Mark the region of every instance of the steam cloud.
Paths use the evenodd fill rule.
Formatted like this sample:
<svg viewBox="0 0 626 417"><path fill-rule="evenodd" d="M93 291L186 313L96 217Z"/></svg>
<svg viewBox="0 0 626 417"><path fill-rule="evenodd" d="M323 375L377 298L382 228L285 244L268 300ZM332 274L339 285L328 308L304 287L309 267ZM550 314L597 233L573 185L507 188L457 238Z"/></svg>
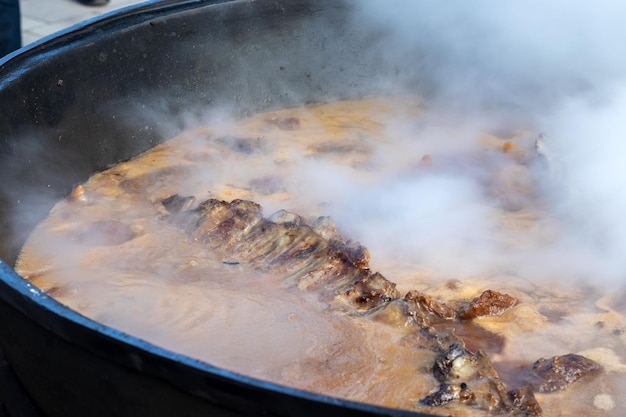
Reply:
<svg viewBox="0 0 626 417"><path fill-rule="evenodd" d="M622 137L626 131L626 47L622 45L626 35L626 5L616 1L587 2L560 0L550 1L500 2L495 0L451 1L372 0L355 2L354 24L379 28L380 38L371 46L385 61L405 63L396 81L380 80L385 86L397 82L396 90L406 91L402 81L418 79L418 91L426 91L432 111L418 126L392 122L389 127L396 140L393 149L380 149L375 163L388 176L373 184L361 181L344 168L324 164L323 160L304 160L314 176L292 177L311 195L333 202L326 208L346 232L372 250L424 262L450 273L475 274L506 268L518 271L530 271L538 277L597 278L600 274L611 284L623 279L626 268L626 195L626 141ZM501 238L491 207L473 182L461 176L448 175L417 178L397 176L393 169L407 164L420 155L469 150L480 132L512 126L545 132L554 161L554 187L550 187L550 213L564 222L564 238L545 247L531 246L521 235L515 252L498 254L493 240ZM188 125L226 119L221 114L208 121L204 115L189 115ZM466 137L450 141L461 130ZM266 203L266 210L283 208Z"/></svg>
<svg viewBox="0 0 626 417"><path fill-rule="evenodd" d="M423 73L423 86L429 90L434 103L449 113L463 114L467 117L457 119L457 124L466 124L469 138L479 125L496 128L499 121L545 132L547 145L554 157L550 191L550 212L564 223L563 238L549 246L522 250L508 256L506 263L522 269L540 268L547 277L577 277L596 282L599 276L612 285L622 281L626 270L626 140L626 48L623 42L626 37L626 5L613 1L586 2L561 0L550 2L446 1L359 1L355 21L377 26L384 35L380 39L381 52L391 61L403 56L411 62L411 70ZM426 249L425 256L436 260L436 254L450 250L478 261L477 272L502 261L489 256L488 232L495 226L488 221L488 212L474 190L457 178L439 179L433 182L357 189L350 196L354 204L344 204L343 211L368 206L362 213L366 222L377 222L383 227L382 235L402 236L408 246ZM366 226L355 231L371 246L378 236L366 235ZM461 271L466 259L462 256L457 259ZM452 239L450 233L455 229L461 233ZM439 191L444 182L449 194Z"/></svg>
<svg viewBox="0 0 626 417"><path fill-rule="evenodd" d="M591 4L580 1L557 0L548 4L535 0L524 2L501 2L485 0L470 3L453 0L444 4L434 1L413 2L400 0L393 0L388 2L360 1L361 11L357 18L381 27L390 37L382 39L388 54L416 59L420 62L413 70L423 72L430 82L435 82L439 97L469 104L484 103L505 105L532 110L550 103L558 104L564 95L603 94L611 83L621 81L626 71L626 58L621 40L625 30L622 22L626 15L626 6L614 1L602 1Z"/></svg>

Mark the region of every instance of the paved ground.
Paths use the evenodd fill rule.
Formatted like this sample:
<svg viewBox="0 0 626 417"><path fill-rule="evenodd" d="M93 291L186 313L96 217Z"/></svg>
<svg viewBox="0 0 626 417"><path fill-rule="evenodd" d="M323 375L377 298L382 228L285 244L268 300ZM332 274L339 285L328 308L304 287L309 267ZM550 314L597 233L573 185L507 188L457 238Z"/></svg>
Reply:
<svg viewBox="0 0 626 417"><path fill-rule="evenodd" d="M131 5L144 2L144 0L110 0L109 4L105 6L85 6L74 0L20 0L20 4L22 19L22 44L26 45L42 37L53 33L72 25L108 12Z"/></svg>

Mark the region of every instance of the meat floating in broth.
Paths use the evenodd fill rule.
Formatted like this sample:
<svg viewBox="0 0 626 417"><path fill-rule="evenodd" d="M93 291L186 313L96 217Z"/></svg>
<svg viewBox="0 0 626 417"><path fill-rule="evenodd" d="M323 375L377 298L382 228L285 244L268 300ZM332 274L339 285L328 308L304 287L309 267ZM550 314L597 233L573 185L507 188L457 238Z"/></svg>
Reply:
<svg viewBox="0 0 626 417"><path fill-rule="evenodd" d="M626 370L622 357L624 337L623 303L607 295L559 282L543 283L528 276L532 268L516 274L498 259L502 253L518 253L527 245L547 246L559 231L558 221L546 214L540 183L551 167L545 157L543 140L530 132L475 136L469 141L445 142L403 138L398 132L418 134L426 107L415 97L374 98L313 105L256 115L239 121L191 129L144 154L93 176L57 205L29 239L15 267L19 273L63 303L89 317L159 345L227 369L298 388L386 406L451 416L506 415L517 416L562 415L619 416L626 410L619 400ZM459 206L454 209L487 215L496 227L485 229L493 267L462 273L429 262L434 253L429 246L417 246L410 257L395 247L377 221L396 214L394 203L403 208L400 221L431 222L418 208L395 200L378 201L376 190L429 181L443 187L459 179L472 182L473 206ZM442 237L451 241L448 263L466 262L458 250L476 245L451 216L459 235ZM346 236L374 238L366 247ZM410 241L415 237L396 232L392 239ZM341 214L361 208L363 213ZM424 206L432 196L423 195Z"/></svg>

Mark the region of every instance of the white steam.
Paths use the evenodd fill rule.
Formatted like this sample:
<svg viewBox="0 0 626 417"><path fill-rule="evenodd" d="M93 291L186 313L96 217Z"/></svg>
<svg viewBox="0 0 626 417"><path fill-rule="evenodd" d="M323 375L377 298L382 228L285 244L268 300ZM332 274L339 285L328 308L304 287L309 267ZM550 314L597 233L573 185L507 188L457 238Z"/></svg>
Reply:
<svg viewBox="0 0 626 417"><path fill-rule="evenodd" d="M626 4L615 1L590 2L559 0L550 2L532 1L424 1L393 0L360 2L355 20L379 27L384 35L380 41L382 53L392 61L405 56L414 72L420 73L439 107L481 119L478 123L498 125L498 120L545 132L547 145L555 158L551 178L546 178L550 213L563 223L562 237L549 246L530 248L507 254L506 264L517 268L543 270L546 276L581 277L590 283L605 281L611 284L623 281L626 270L626 80ZM450 179L445 192L440 187L448 180L440 178L418 183L404 183L357 190L354 195L368 194L369 207L362 212L365 220L383 225L378 235L403 236L403 240L411 240L410 236L425 236L425 241L411 242L412 247L423 249L424 256L435 256L431 245L465 255L456 258L462 265L465 259L483 260L490 249L487 234L494 230L489 211L471 186L467 188L459 178ZM429 205L424 207L423 192L430 196ZM368 237L368 246L376 245L374 237ZM355 196L355 206L365 203ZM398 223L389 223L389 217L399 219ZM473 130L468 126L468 138Z"/></svg>
<svg viewBox="0 0 626 417"><path fill-rule="evenodd" d="M557 191L553 202L556 212L566 219L573 239L579 242L598 259L597 270L616 281L623 281L626 270L626 157L626 85L620 85L611 91L611 97L597 104L578 99L567 101L557 112L545 120L545 126L553 133L552 148L557 157L557 179L563 186Z"/></svg>
<svg viewBox="0 0 626 417"><path fill-rule="evenodd" d="M343 202L337 215L342 223L347 223L357 210L360 221L356 232L362 241L366 242L373 253L393 253L395 257L412 263L434 266L441 272L470 274L479 272L494 249L491 240L494 226L489 220L490 207L482 202L479 188L471 179L454 176L428 176L381 184L365 189L357 189Z"/></svg>
<svg viewBox="0 0 626 417"><path fill-rule="evenodd" d="M446 2L391 0L385 2L373 1L359 2L361 9L358 19L382 27L388 36L380 41L386 45L385 53L417 62L411 64L414 71L423 72L428 81L436 84L437 96L469 103L486 102L530 109L542 107L549 102L561 100L564 94L578 94L596 91L607 83L622 79L626 72L626 57L623 41L626 30L623 23L626 18L626 5L616 1L589 2L560 0L543 2L537 0L500 2L493 0L467 2L456 0Z"/></svg>
<svg viewBox="0 0 626 417"><path fill-rule="evenodd" d="M582 278L594 282L599 276L612 283L623 280L626 269L626 172L626 45L626 3L615 1L507 1L356 0L355 24L378 28L381 37L371 45L386 62L399 62L399 77L380 81L398 91L406 91L405 81L420 79L418 91L427 90L431 111L419 120L391 120L387 134L393 139L393 146L378 148L373 163L381 177L374 180L348 167L329 164L323 160L303 159L304 174L284 179L288 183L299 183L310 206L327 202L320 214L332 215L344 230L371 250L375 261L378 252L392 253L396 258L424 262L449 273L473 274L505 269L525 272L542 277ZM479 181L484 172L448 171L434 175L403 175L406 168L428 153L437 164L437 155L471 152L481 132L502 127L535 129L546 133L546 143L555 157L552 177L545 180L550 196L549 212L564 224L560 240L545 239L550 230L527 230L528 237L514 236L515 244L504 254L497 243L505 239L494 216L494 202L487 199ZM260 166L263 172L249 172L241 165L217 159L211 177L194 178L191 190L223 182L245 183L258 174L274 175L272 161ZM205 123L232 127L224 113L208 114L200 112L181 122L184 126ZM271 202L262 202L267 210L286 208ZM532 245L539 240L545 245Z"/></svg>

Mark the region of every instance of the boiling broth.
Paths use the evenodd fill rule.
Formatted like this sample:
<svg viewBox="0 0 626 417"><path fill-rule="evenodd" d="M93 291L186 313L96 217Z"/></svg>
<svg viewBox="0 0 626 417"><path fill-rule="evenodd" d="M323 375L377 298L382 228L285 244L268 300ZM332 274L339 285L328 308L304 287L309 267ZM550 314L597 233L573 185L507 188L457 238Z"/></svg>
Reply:
<svg viewBox="0 0 626 417"><path fill-rule="evenodd" d="M561 227L545 210L540 187L541 169L533 165L535 133L517 130L503 134L467 134L462 127L447 129L445 141L419 137L426 107L418 97L374 97L361 100L309 105L265 113L234 121L219 120L187 131L141 155L97 174L54 207L49 216L31 235L17 262L16 271L67 306L95 320L169 349L246 375L343 398L442 415L475 416L485 412L456 405L430 408L418 402L438 384L430 371L436 353L407 343L412 328L394 326L332 309L314 294L286 285L283 278L219 256L207 246L193 241L183 230L163 220L165 213L161 202L172 195L195 196L198 202L209 198L254 200L262 205L266 216L283 208L311 220L343 206L336 201L346 187L369 190L425 176L468 178L483 203L477 210L492 221L487 248L493 252L492 267L464 271L446 267L446 260L433 263L429 246L419 247L409 257L405 250L387 252L377 240L387 232L377 229L378 210L359 221L373 232L359 237L372 253L371 267L382 272L402 293L417 289L444 301L472 299L488 288L516 296L521 303L501 316L474 318L473 327L458 325L457 331L469 346L486 351L505 382L514 384L518 365L569 352L584 354L604 366L603 375L562 392L536 395L546 416L622 416L626 407L621 401L626 369L623 358L626 324L623 317L624 304L617 296L561 282L533 278L532 270L543 277L541 265L521 271L511 270L495 253L524 252L551 244ZM458 243L451 236L447 263L467 263L466 247L473 245L464 234ZM356 229L336 217L337 226L348 236ZM395 233L397 240L411 240L411 236ZM471 211L473 207L458 207L459 211Z"/></svg>

